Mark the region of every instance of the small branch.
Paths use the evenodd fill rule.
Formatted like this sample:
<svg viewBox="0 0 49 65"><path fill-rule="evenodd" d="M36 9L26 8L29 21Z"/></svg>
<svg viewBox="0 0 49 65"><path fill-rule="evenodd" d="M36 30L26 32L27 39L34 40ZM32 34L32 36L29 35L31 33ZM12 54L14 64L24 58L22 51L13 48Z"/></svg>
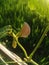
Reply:
<svg viewBox="0 0 49 65"><path fill-rule="evenodd" d="M37 63L32 59L28 57L29 58L24 58L25 61L29 63L32 63L34 65L40 65Z"/></svg>
<svg viewBox="0 0 49 65"><path fill-rule="evenodd" d="M31 61L30 62L34 65L39 65L39 64L35 62L35 61L31 59Z"/></svg>
<svg viewBox="0 0 49 65"><path fill-rule="evenodd" d="M43 40L45 36L49 30L49 25L48 25L42 35L39 41L36 46L32 52L29 57L32 58L34 54L39 47Z"/></svg>
<svg viewBox="0 0 49 65"><path fill-rule="evenodd" d="M1 56L0 55L0 59L1 59L4 64L5 62L5 65L8 65Z"/></svg>
<svg viewBox="0 0 49 65"><path fill-rule="evenodd" d="M19 46L20 48L21 46L21 50L22 49L24 53L26 58L28 57L27 53L23 46L17 41Z"/></svg>
<svg viewBox="0 0 49 65"><path fill-rule="evenodd" d="M28 57L27 53L23 46L19 43L18 39L14 33L12 33L13 37L17 40L16 41L21 49L22 49L24 53L26 58Z"/></svg>
<svg viewBox="0 0 49 65"><path fill-rule="evenodd" d="M14 33L12 33L14 37L16 40L16 41L21 49L22 49L24 53L26 58L23 59L27 62L30 62L35 65L38 65L36 62L29 58L26 51L23 46L19 43L18 39Z"/></svg>

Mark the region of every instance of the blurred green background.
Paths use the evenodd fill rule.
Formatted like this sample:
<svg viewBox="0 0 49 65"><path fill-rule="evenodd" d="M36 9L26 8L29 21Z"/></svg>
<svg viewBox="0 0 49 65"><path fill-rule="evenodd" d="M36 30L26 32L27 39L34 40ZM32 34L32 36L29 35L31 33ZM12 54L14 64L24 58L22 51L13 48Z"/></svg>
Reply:
<svg viewBox="0 0 49 65"><path fill-rule="evenodd" d="M26 38L19 38L19 42L23 45L26 50L28 54L29 55L33 50L37 44L46 27L49 22L49 1L47 0L0 0L0 28L1 28L6 25L10 25L8 24L12 25L13 29L15 29L17 32L20 31L21 28L24 22L27 22L29 25L31 29L31 31L30 35ZM39 48L34 55L33 58L38 64L39 62L39 65L49 65L49 32L48 32L46 37L44 39L42 43ZM21 57L22 57L23 59L24 55L22 51L19 47L18 45L16 49L13 49L11 43L12 45L12 38L8 36L0 40L5 41L7 38L9 42L6 44L8 48L17 54Z"/></svg>

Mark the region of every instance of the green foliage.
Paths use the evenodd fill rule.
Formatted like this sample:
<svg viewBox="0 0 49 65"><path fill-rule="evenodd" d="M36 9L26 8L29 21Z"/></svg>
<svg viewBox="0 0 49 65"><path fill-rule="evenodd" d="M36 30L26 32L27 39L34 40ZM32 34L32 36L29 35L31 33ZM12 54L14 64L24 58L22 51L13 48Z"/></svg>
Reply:
<svg viewBox="0 0 49 65"><path fill-rule="evenodd" d="M27 51L28 55L30 54L37 44L43 33L45 29L49 22L48 20L48 16L49 12L48 14L47 10L48 12L47 8L47 4L45 8L44 0L42 1L43 0L39 1L36 0L36 3L35 0L29 1L30 0L25 1L27 0L20 0L22 1L18 0L0 0L0 28L4 27L3 26L7 25L11 25L14 30L15 28L16 32L20 31L21 28L23 23L26 22L30 25L31 31L30 36L29 34L28 38L24 39L25 38L19 38L19 41L24 47ZM41 64L44 65L45 63L45 65L49 64L48 62L49 56L48 58L49 52L48 48L49 50L49 32L47 32L46 36L42 42L42 43L39 48L36 52L33 57L33 59L39 63L41 65ZM18 53L23 51L20 50L21 49L17 47L16 49L10 48L13 49L15 52L16 54L17 49L21 51L18 52ZM44 57L45 59L45 60L41 62L41 61ZM30 2L31 4L33 1L33 5L32 5L30 6ZM31 9L31 6L33 7L32 11ZM11 46L9 44L6 45ZM24 56L23 53L22 55ZM41 4L42 2L42 6ZM0 33L1 35L1 32ZM0 30L1 31L1 29Z"/></svg>
<svg viewBox="0 0 49 65"><path fill-rule="evenodd" d="M31 10L36 10L40 15L45 16L48 18L49 18L49 0L35 0L37 1L33 0L29 0L28 2L28 6L29 6Z"/></svg>

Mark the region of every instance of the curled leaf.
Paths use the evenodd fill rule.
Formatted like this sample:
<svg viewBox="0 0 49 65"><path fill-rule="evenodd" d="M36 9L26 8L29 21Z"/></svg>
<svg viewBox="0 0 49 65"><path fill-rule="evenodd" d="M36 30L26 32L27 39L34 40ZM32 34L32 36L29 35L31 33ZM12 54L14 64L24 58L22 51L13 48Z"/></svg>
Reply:
<svg viewBox="0 0 49 65"><path fill-rule="evenodd" d="M24 37L25 39L30 33L30 25L29 27L28 23L24 22L24 24L20 32L20 36L21 35L20 37Z"/></svg>

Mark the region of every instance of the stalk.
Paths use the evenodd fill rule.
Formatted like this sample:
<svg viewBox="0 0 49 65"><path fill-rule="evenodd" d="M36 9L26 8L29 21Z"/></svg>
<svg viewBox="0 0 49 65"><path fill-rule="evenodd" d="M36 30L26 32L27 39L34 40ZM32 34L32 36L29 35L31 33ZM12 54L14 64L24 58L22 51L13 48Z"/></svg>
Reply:
<svg viewBox="0 0 49 65"><path fill-rule="evenodd" d="M26 51L23 46L19 43L18 38L19 37L15 37L17 36L13 33L12 32L13 37L17 40L16 41L21 49L22 49L24 53L26 58L23 59L27 62L29 62L35 65L38 65L38 63L37 63L29 57L28 56Z"/></svg>
<svg viewBox="0 0 49 65"><path fill-rule="evenodd" d="M49 30L49 25L48 25L42 35L39 41L36 46L32 52L29 57L32 58L35 53L39 47L43 40L45 36Z"/></svg>
<svg viewBox="0 0 49 65"><path fill-rule="evenodd" d="M17 40L16 41L21 49L22 49L24 53L26 58L28 57L27 53L23 46L19 43L18 38L19 37L15 37L17 36L13 33L12 32L13 37Z"/></svg>

